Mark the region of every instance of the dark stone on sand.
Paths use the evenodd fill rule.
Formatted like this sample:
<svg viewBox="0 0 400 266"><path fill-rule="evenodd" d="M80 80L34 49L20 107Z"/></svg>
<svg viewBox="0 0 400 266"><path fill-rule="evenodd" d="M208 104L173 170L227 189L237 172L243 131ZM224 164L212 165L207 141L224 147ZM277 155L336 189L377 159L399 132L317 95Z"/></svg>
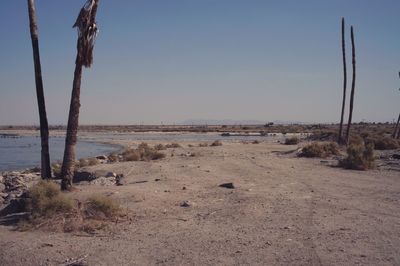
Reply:
<svg viewBox="0 0 400 266"><path fill-rule="evenodd" d="M219 187L227 188L230 189L234 189L235 187L233 183L222 183L224 184L220 184Z"/></svg>

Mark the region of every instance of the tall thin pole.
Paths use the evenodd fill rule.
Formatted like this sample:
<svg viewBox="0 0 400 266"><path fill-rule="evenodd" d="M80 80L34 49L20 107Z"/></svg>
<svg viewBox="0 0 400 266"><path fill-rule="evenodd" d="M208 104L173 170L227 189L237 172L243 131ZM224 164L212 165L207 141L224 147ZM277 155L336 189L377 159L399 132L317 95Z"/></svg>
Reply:
<svg viewBox="0 0 400 266"><path fill-rule="evenodd" d="M43 85L41 67L39 48L38 34L38 30L35 7L34 0L28 0L28 6L30 26L30 31L32 43L35 74L36 91L37 97L38 106L40 122L41 148L41 177L44 179L51 178L50 156L49 153L49 141L48 143L49 135L48 124L46 112L44 92Z"/></svg>
<svg viewBox="0 0 400 266"><path fill-rule="evenodd" d="M345 21L343 17L342 20L341 30L342 36L342 49L343 69L343 96L341 114L340 124L338 138L338 142L339 144L343 143L342 133L343 129L343 125L345 106L346 99L347 79L347 73L346 60L345 41Z"/></svg>
<svg viewBox="0 0 400 266"><path fill-rule="evenodd" d="M351 34L352 54L352 68L353 72L352 77L352 83L350 101L350 106L348 123L347 127L346 138L346 142L347 146L349 144L350 134L350 126L351 128L353 110L354 98L355 85L356 77L356 67L355 52L354 35L353 26L351 26Z"/></svg>

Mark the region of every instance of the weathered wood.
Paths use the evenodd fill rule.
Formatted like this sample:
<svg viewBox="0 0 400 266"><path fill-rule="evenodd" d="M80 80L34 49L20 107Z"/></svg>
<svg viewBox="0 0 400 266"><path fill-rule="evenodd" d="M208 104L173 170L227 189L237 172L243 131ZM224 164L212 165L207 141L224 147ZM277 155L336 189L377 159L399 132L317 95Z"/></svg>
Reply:
<svg viewBox="0 0 400 266"><path fill-rule="evenodd" d="M30 26L30 31L32 43L35 74L36 91L37 97L38 106L40 122L41 148L41 177L44 179L51 178L50 156L49 151L49 134L47 117L45 103L42 75L40 58L39 47L38 34L38 30L34 0L28 0L28 6Z"/></svg>
<svg viewBox="0 0 400 266"><path fill-rule="evenodd" d="M341 114L340 124L338 138L338 142L339 144L343 144L343 135L342 137L343 131L343 125L345 106L346 99L347 79L347 71L346 60L345 41L345 21L343 17L342 19L341 31L342 35L342 50L343 70L343 96Z"/></svg>
<svg viewBox="0 0 400 266"><path fill-rule="evenodd" d="M399 138L400 136L400 131L399 127L400 119L400 112L398 118L393 134L392 135L393 138Z"/></svg>
<svg viewBox="0 0 400 266"><path fill-rule="evenodd" d="M355 82L356 80L356 65L355 52L355 48L354 35L353 26L351 26L351 34L352 54L352 71L353 69L352 78L352 83L350 99L350 103L349 116L347 128L346 138L346 142L347 146L349 144L350 136L350 131L352 120L353 111L354 103Z"/></svg>

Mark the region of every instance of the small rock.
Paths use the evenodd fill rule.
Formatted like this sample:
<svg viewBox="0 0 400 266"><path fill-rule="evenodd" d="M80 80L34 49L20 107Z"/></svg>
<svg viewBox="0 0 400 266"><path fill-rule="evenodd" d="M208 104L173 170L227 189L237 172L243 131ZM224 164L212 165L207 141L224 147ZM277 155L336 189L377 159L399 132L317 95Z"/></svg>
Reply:
<svg viewBox="0 0 400 266"><path fill-rule="evenodd" d="M90 182L90 184L95 184L105 186L114 185L116 181L115 178L111 178L102 177L98 178Z"/></svg>
<svg viewBox="0 0 400 266"><path fill-rule="evenodd" d="M0 193L0 197L3 198L7 198L8 197L8 193Z"/></svg>
<svg viewBox="0 0 400 266"><path fill-rule="evenodd" d="M219 187L227 188L230 189L234 189L235 187L233 183L222 183L224 184L220 184Z"/></svg>
<svg viewBox="0 0 400 266"><path fill-rule="evenodd" d="M394 159L400 159L400 154L393 154L392 157Z"/></svg>
<svg viewBox="0 0 400 266"><path fill-rule="evenodd" d="M185 186L181 189L183 190L186 190L187 188Z"/></svg>
<svg viewBox="0 0 400 266"><path fill-rule="evenodd" d="M116 177L116 184L117 186L121 186L126 184L126 182L125 178L123 174L118 174Z"/></svg>
<svg viewBox="0 0 400 266"><path fill-rule="evenodd" d="M0 176L0 183L3 183L4 182L4 178L1 174Z"/></svg>
<svg viewBox="0 0 400 266"><path fill-rule="evenodd" d="M160 178L156 178L155 181L157 182L162 180Z"/></svg>
<svg viewBox="0 0 400 266"><path fill-rule="evenodd" d="M192 205L187 201L183 201L180 205L180 207L189 207Z"/></svg>
<svg viewBox="0 0 400 266"><path fill-rule="evenodd" d="M105 155L99 155L101 156L97 156L96 159L101 160L106 160L109 158Z"/></svg>
<svg viewBox="0 0 400 266"><path fill-rule="evenodd" d="M75 183L83 181L91 181L95 179L96 179L96 175L94 173L87 171L83 170L81 171L77 171L74 176L73 178L73 182Z"/></svg>
<svg viewBox="0 0 400 266"><path fill-rule="evenodd" d="M6 186L2 183L0 183L0 192L3 192L6 188Z"/></svg>
<svg viewBox="0 0 400 266"><path fill-rule="evenodd" d="M105 177L109 178L111 177L115 177L118 175L116 173L112 172L108 172Z"/></svg>

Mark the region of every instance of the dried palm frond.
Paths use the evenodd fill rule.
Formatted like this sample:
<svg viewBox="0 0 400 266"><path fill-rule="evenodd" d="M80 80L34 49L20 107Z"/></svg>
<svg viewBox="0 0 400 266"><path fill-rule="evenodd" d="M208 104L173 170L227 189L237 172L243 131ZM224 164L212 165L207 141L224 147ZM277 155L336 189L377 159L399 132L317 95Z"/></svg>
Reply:
<svg viewBox="0 0 400 266"><path fill-rule="evenodd" d="M98 30L95 19L99 0L88 0L82 8L73 27L78 29L78 41L77 45L78 55L75 63L79 63L86 67L90 67L93 62L93 51L95 42L98 32Z"/></svg>

